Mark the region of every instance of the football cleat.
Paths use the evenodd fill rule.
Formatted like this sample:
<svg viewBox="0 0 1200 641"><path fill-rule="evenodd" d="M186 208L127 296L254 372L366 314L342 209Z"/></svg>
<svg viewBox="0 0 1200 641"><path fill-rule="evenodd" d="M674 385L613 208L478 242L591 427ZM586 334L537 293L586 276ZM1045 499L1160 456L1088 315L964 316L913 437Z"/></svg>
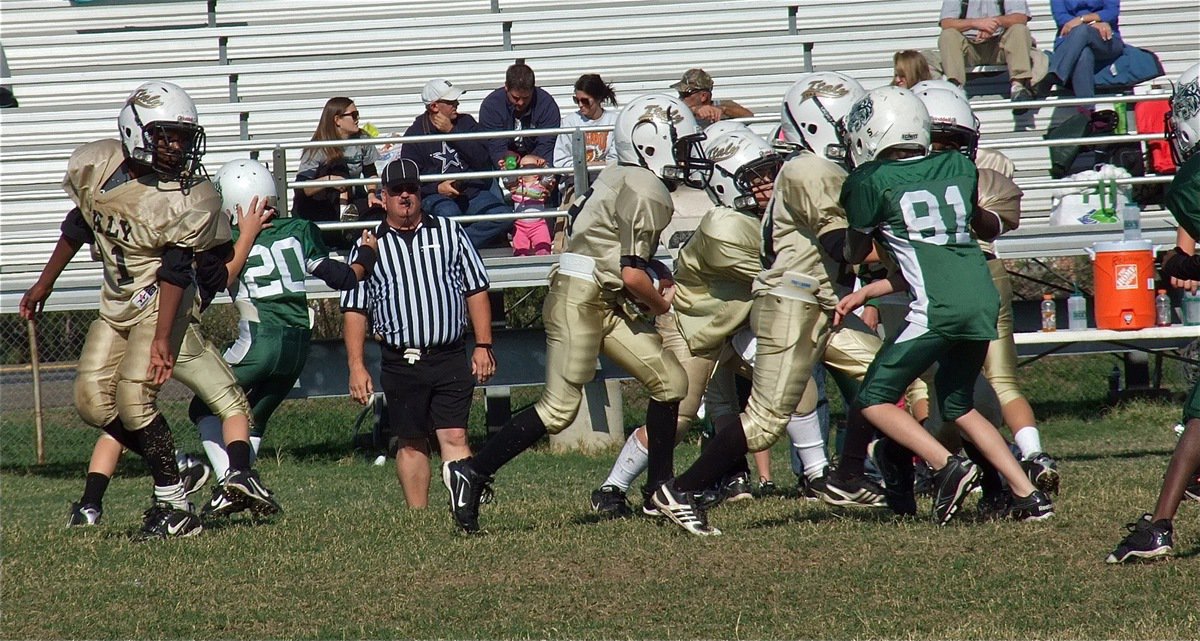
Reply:
<svg viewBox="0 0 1200 641"><path fill-rule="evenodd" d="M153 506L144 513L143 525L135 538L142 541L156 539L164 539L194 536L202 531L203 527L199 518L194 514L190 502L187 510L178 509L165 502L156 501Z"/></svg>
<svg viewBox="0 0 1200 641"><path fill-rule="evenodd" d="M625 492L615 485L605 485L591 492L591 506L593 511L607 518L625 518L633 515L627 501Z"/></svg>
<svg viewBox="0 0 1200 641"><path fill-rule="evenodd" d="M226 492L224 486L219 485L213 488L212 496L201 509L201 516L204 518L217 517L226 517L249 508L240 501L230 497Z"/></svg>
<svg viewBox="0 0 1200 641"><path fill-rule="evenodd" d="M221 484L228 499L240 504L244 509L249 509L255 517L268 517L283 511L270 490L265 487L256 471L252 470L235 470L231 469L223 480Z"/></svg>
<svg viewBox="0 0 1200 641"><path fill-rule="evenodd" d="M1164 521L1152 522L1152 514L1146 513L1139 518L1137 522L1125 525L1130 532L1107 557L1106 562L1112 564L1123 563L1129 561L1154 560L1170 556L1173 548L1172 535L1172 529L1169 524L1159 525Z"/></svg>
<svg viewBox="0 0 1200 641"><path fill-rule="evenodd" d="M1011 494L1005 491L1000 491L990 495L986 491L979 501L977 508L980 520L985 521L995 521L1005 519L1009 514L1013 498Z"/></svg>
<svg viewBox="0 0 1200 641"><path fill-rule="evenodd" d="M449 489L450 511L457 526L465 532L471 533L479 531L478 519L480 503L483 495L493 481L492 477L477 473L470 465L470 458L444 463L442 468L443 482Z"/></svg>
<svg viewBox="0 0 1200 641"><path fill-rule="evenodd" d="M754 488L753 493L756 498L760 498L778 496L782 495L783 492L773 481L762 479L761 478L756 487Z"/></svg>
<svg viewBox="0 0 1200 641"><path fill-rule="evenodd" d="M831 505L846 506L877 507L887 507L883 488L863 477L846 480L839 479L835 473L825 479L825 488L820 497L822 501Z"/></svg>
<svg viewBox="0 0 1200 641"><path fill-rule="evenodd" d="M1060 483L1060 478L1057 461L1045 453L1039 452L1025 460L1021 460L1021 465L1032 483L1040 490L1047 494L1054 494L1058 492Z"/></svg>
<svg viewBox="0 0 1200 641"><path fill-rule="evenodd" d="M102 514L102 508L98 505L73 502L69 511L67 527L88 526L94 526L99 524Z"/></svg>
<svg viewBox="0 0 1200 641"><path fill-rule="evenodd" d="M811 501L820 501L822 496L826 491L827 477L824 472L819 476L810 480L807 476L798 476L798 485L799 497L804 500Z"/></svg>
<svg viewBox="0 0 1200 641"><path fill-rule="evenodd" d="M708 525L706 510L696 504L694 497L691 493L673 490L673 480L661 485L652 495L652 501L662 515L664 515L687 532L701 536L712 536L722 534L719 530Z"/></svg>
<svg viewBox="0 0 1200 641"><path fill-rule="evenodd" d="M934 521L941 525L947 524L958 510L966 496L978 485L980 473L976 465L963 457L951 455L942 469L935 472L932 477L934 493L933 510Z"/></svg>
<svg viewBox="0 0 1200 641"><path fill-rule="evenodd" d="M721 487L724 499L731 502L755 498L751 489L749 478L745 473L740 473L728 477Z"/></svg>
<svg viewBox="0 0 1200 641"><path fill-rule="evenodd" d="M190 496L202 488L211 477L211 469L205 462L189 454L180 461L178 468L180 479L184 486L185 496Z"/></svg>
<svg viewBox="0 0 1200 641"><path fill-rule="evenodd" d="M1013 497L1009 513L1012 518L1019 521L1040 521L1052 517L1054 513L1054 506L1052 501L1042 490L1034 490L1028 497Z"/></svg>

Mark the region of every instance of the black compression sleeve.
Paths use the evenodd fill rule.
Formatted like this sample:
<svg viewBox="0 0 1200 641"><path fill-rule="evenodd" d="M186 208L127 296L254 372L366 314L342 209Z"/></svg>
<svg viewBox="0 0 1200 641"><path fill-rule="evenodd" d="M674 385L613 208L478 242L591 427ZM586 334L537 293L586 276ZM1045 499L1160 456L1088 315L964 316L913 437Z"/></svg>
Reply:
<svg viewBox="0 0 1200 641"><path fill-rule="evenodd" d="M1200 280L1200 255L1187 255L1177 246L1170 254L1168 259L1163 262L1162 271L1165 276L1186 280Z"/></svg>
<svg viewBox="0 0 1200 641"><path fill-rule="evenodd" d="M164 251L162 258L162 263L156 274L159 280L170 283L181 288L185 288L192 283L194 274L193 265L194 254L191 248L169 246Z"/></svg>
<svg viewBox="0 0 1200 641"><path fill-rule="evenodd" d="M72 241L82 244L93 244L95 240L95 236L93 230L88 226L84 217L80 209L77 207L69 211L60 228L62 235Z"/></svg>
<svg viewBox="0 0 1200 641"><path fill-rule="evenodd" d="M233 245L231 241L195 255L196 280L201 300L201 310L205 309L212 301L216 295L227 288L228 274L227 263L233 252Z"/></svg>
<svg viewBox="0 0 1200 641"><path fill-rule="evenodd" d="M838 262L845 262L844 255L844 247L846 239L846 229L843 228L821 235L818 240L821 246L831 258Z"/></svg>
<svg viewBox="0 0 1200 641"><path fill-rule="evenodd" d="M332 259L325 259L313 269L312 274L321 280L329 287L336 290L350 290L355 288L359 282L352 268L348 265Z"/></svg>
<svg viewBox="0 0 1200 641"><path fill-rule="evenodd" d="M352 264L357 264L363 267L364 271L364 278L371 275L378 258L376 251L367 245L360 245L357 250L357 255Z"/></svg>

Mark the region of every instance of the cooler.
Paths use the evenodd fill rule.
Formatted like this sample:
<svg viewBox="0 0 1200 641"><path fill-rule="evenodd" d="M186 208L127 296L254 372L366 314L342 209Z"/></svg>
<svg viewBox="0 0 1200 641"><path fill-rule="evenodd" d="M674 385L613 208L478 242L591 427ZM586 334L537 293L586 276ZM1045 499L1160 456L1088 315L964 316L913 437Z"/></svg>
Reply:
<svg viewBox="0 0 1200 641"><path fill-rule="evenodd" d="M1093 262L1095 297L1095 318L1099 329L1132 330L1155 326L1155 266L1152 243L1148 240L1124 240L1113 242L1096 243L1093 247Z"/></svg>

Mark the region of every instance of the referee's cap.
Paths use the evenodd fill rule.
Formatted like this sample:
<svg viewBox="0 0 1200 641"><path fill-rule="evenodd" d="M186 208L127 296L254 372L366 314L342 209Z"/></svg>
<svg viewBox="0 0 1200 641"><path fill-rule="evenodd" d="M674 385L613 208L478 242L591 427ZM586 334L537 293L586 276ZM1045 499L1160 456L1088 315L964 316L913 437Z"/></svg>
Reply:
<svg viewBox="0 0 1200 641"><path fill-rule="evenodd" d="M406 158L400 158L392 161L385 166L381 178L383 188L396 188L407 185L420 185L420 173L417 165L413 160Z"/></svg>

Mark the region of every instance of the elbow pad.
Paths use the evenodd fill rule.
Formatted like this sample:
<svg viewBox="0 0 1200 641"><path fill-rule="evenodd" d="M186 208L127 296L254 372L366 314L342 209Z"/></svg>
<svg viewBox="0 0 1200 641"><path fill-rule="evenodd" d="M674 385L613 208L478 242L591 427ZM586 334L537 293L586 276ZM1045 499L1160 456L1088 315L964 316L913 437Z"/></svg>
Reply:
<svg viewBox="0 0 1200 641"><path fill-rule="evenodd" d="M332 259L325 259L312 270L312 274L321 280L332 289L342 291L356 289L358 282L357 277L350 266Z"/></svg>
<svg viewBox="0 0 1200 641"><path fill-rule="evenodd" d="M1164 276L1176 278L1183 280L1200 280L1200 255L1187 255L1177 246L1163 262L1162 271Z"/></svg>
<svg viewBox="0 0 1200 641"><path fill-rule="evenodd" d="M845 262L844 248L845 246L847 233L845 229L840 229L824 234L818 238L819 243L824 251L833 259L838 262Z"/></svg>
<svg viewBox="0 0 1200 641"><path fill-rule="evenodd" d="M194 278L193 262L194 254L192 249L174 246L168 246L162 256L162 263L156 274L158 279L184 289L193 282Z"/></svg>
<svg viewBox="0 0 1200 641"><path fill-rule="evenodd" d="M84 217L80 209L76 207L69 212L60 227L61 234L71 241L80 244L94 244L95 240L95 235L93 230L88 226Z"/></svg>

